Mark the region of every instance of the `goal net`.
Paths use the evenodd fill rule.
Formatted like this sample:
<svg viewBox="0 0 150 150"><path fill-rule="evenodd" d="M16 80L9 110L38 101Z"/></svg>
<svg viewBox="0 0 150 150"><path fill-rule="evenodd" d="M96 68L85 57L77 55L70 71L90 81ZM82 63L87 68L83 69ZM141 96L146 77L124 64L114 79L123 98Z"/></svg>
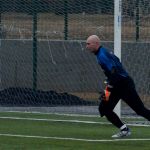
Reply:
<svg viewBox="0 0 150 150"><path fill-rule="evenodd" d="M114 44L114 1L110 0L25 0L6 0L0 2L0 89L0 110L3 111L13 110L18 111L22 110L27 111L35 111L55 113L66 113L79 114L98 115L99 92L103 90L104 86L103 82L105 78L93 55L86 51L85 46L85 41L88 36L92 34L97 34L101 39L103 45L113 50ZM121 60L126 68L134 79L138 92L146 106L150 108L150 73L149 69L150 59L150 32L149 28L150 24L150 2L147 0L122 0L122 43ZM121 111L122 115L129 115L134 114L123 102Z"/></svg>

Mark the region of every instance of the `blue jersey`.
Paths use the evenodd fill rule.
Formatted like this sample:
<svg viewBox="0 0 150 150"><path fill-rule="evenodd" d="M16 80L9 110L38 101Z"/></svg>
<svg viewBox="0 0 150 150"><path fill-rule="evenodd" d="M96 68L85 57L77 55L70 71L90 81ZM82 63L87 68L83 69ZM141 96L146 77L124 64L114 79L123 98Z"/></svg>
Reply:
<svg viewBox="0 0 150 150"><path fill-rule="evenodd" d="M111 53L105 48L104 47L100 47L97 53L96 54L98 62L103 70L108 79L108 82L112 85L114 85L122 79L129 76L128 75L128 74L123 67L118 57Z"/></svg>

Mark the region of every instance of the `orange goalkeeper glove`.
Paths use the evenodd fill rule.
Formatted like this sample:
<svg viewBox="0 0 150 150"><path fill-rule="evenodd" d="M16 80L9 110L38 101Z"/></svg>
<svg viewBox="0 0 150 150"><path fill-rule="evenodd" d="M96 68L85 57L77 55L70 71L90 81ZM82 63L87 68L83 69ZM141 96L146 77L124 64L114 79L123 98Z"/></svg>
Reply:
<svg viewBox="0 0 150 150"><path fill-rule="evenodd" d="M109 87L107 85L104 91L105 95L105 100L104 98L105 101L109 101L109 99L111 92Z"/></svg>

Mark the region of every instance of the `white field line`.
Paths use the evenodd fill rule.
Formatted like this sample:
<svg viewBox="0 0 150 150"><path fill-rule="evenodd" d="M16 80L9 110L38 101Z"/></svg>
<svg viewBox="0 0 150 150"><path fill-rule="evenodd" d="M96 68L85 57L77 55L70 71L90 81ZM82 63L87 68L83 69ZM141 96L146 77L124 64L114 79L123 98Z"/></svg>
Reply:
<svg viewBox="0 0 150 150"><path fill-rule="evenodd" d="M19 113L24 114L22 113L31 114L43 114L50 115L48 114L53 115L66 116L75 116L80 117L78 116L83 117L100 117L100 115L88 115L78 114L74 114L60 113L53 113L49 112L45 113L47 112L43 112L33 111L35 112L27 111L2 111L0 112L4 112L8 113L6 112L11 113L11 112L14 113Z"/></svg>
<svg viewBox="0 0 150 150"><path fill-rule="evenodd" d="M8 119L17 120L21 120L36 121L41 121L56 122L64 122L77 123L92 124L110 124L112 123L106 122L102 122L88 121L74 120L70 120L56 119L47 119L33 118L29 118L15 117L0 117L0 119ZM135 123L131 124L126 124L132 126L146 127L150 127L150 125L144 124L138 124Z"/></svg>
<svg viewBox="0 0 150 150"><path fill-rule="evenodd" d="M26 135L12 134L1 134L0 132L0 136L10 137L14 137L27 138L31 138L42 139L46 139L61 140L65 140L69 141L68 140L72 141L76 141L91 142L110 142L125 141L150 141L150 139L147 138L143 139L138 139L140 138L136 139L87 139L73 138L58 137L39 136L34 136Z"/></svg>
<svg viewBox="0 0 150 150"><path fill-rule="evenodd" d="M44 114L49 115L47 114L53 115L66 116L70 116L85 117L100 117L100 115L92 115L86 114L88 115L78 114L74 114L60 113L53 113L49 112L45 113L47 112L43 112L33 111L35 112L27 111L2 111L0 112L4 112L8 113L6 112L11 113L9 112L15 113L19 113L24 114L22 113L31 114ZM140 119L143 117L137 116L126 116L124 117L120 117L123 118L133 118Z"/></svg>
<svg viewBox="0 0 150 150"><path fill-rule="evenodd" d="M0 119L7 119L18 120L22 120L37 121L41 121L56 122L65 122L78 123L93 124L111 124L106 122L101 122L87 121L75 120L71 120L57 119L47 119L33 118L29 118L15 117L0 117Z"/></svg>

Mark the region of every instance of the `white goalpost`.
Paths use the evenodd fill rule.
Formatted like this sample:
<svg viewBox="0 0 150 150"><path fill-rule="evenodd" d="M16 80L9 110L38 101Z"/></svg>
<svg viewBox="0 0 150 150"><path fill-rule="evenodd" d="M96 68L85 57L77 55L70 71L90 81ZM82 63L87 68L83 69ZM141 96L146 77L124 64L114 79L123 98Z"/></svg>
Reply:
<svg viewBox="0 0 150 150"><path fill-rule="evenodd" d="M122 4L122 0L114 0L114 53L120 60L121 62L121 18ZM114 111L119 115L117 116L121 117L121 101L119 101L115 108L114 107Z"/></svg>

